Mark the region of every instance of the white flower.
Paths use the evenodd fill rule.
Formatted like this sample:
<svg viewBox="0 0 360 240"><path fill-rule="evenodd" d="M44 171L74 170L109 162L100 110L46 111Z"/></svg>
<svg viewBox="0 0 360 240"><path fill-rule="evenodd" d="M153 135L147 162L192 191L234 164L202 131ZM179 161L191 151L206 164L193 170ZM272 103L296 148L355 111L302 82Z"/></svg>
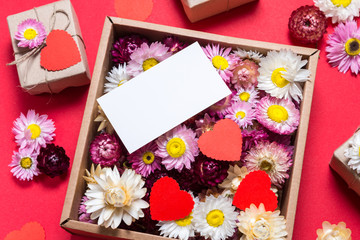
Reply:
<svg viewBox="0 0 360 240"><path fill-rule="evenodd" d="M350 20L353 20L354 17L359 17L360 0L314 0L314 4L324 13L327 18L332 18L332 23L343 22Z"/></svg>
<svg viewBox="0 0 360 240"><path fill-rule="evenodd" d="M226 179L220 184L219 185L220 188L224 188L227 195L234 195L238 188L241 182L245 177L248 173L247 168L244 166L240 168L238 165L233 165L235 166L230 165L228 171L228 175Z"/></svg>
<svg viewBox="0 0 360 240"><path fill-rule="evenodd" d="M238 217L239 222L237 224L239 231L243 233L243 235L239 240L286 240L287 233L286 228L286 221L283 216L280 216L280 211L278 210L273 212L269 211L266 211L264 205L261 203L258 209L254 204L250 204L250 208L248 208L244 211L242 211Z"/></svg>
<svg viewBox="0 0 360 240"><path fill-rule="evenodd" d="M171 238L178 238L181 240L186 240L190 237L194 237L195 235L195 231L193 219L193 212L186 217L178 220L172 221L159 221L158 225L156 226L160 226L159 231L160 231L160 235ZM200 199L192 197L194 198L195 205L194 203L194 209L197 208L198 202L199 204L199 200Z"/></svg>
<svg viewBox="0 0 360 240"><path fill-rule="evenodd" d="M238 50L233 52L242 59L248 59L252 60L257 63L259 63L264 56L260 53L256 51L251 51L253 50L248 51L238 48L236 49Z"/></svg>
<svg viewBox="0 0 360 240"><path fill-rule="evenodd" d="M86 176L83 176L84 180L88 183L92 183L97 184L97 183L94 177L95 176L99 178L103 178L106 171L106 168L101 168L101 166L99 163L96 168L96 170L94 164L92 164L90 169L90 173L87 169L85 170Z"/></svg>
<svg viewBox="0 0 360 240"><path fill-rule="evenodd" d="M357 131L349 142L349 144L348 148L345 149L344 153L345 157L350 159L347 164L351 169L356 170L357 173L360 174L360 131Z"/></svg>
<svg viewBox="0 0 360 240"><path fill-rule="evenodd" d="M194 209L193 215L193 219L195 226L195 230L200 233L200 235L206 238L210 238L212 240L223 240L233 235L235 231L236 225L236 218L238 214L235 210L235 208L232 204L232 199L225 197L219 195L216 199L213 195L206 197L205 202L200 202L197 208Z"/></svg>
<svg viewBox="0 0 360 240"><path fill-rule="evenodd" d="M318 235L316 240L351 240L351 230L348 228L346 228L346 224L344 222L340 222L337 224L332 224L328 221L324 221L322 224L323 229L317 229L316 233Z"/></svg>
<svg viewBox="0 0 360 240"><path fill-rule="evenodd" d="M126 69L126 63L123 64L125 65L119 64L117 68L115 65L109 73L108 71L108 76L105 77L108 82L104 84L106 85L105 86L104 93L107 93L130 80L131 79L129 75L127 74Z"/></svg>
<svg viewBox="0 0 360 240"><path fill-rule="evenodd" d="M301 57L290 50L281 49L279 52L275 51L270 51L265 58L262 59L260 63L260 67L258 70L260 74L258 78L258 88L268 93L272 96L278 98L293 99L299 103L302 98L302 88L300 83L309 80L310 71L306 69L301 69L307 64L307 60L301 60Z"/></svg>
<svg viewBox="0 0 360 240"><path fill-rule="evenodd" d="M142 200L146 193L146 188L143 188L145 182L141 179L141 175L136 174L133 170L127 168L121 176L120 175L116 166L114 169L108 168L104 168L106 174L100 174L100 178L96 174L93 176L97 183L88 183L88 189L84 194L90 199L85 202L87 212L91 214L90 218L94 220L98 218L98 225L110 227L114 229L118 227L123 220L127 225L131 225L134 219L138 219L145 216L142 209L150 207L146 201Z"/></svg>

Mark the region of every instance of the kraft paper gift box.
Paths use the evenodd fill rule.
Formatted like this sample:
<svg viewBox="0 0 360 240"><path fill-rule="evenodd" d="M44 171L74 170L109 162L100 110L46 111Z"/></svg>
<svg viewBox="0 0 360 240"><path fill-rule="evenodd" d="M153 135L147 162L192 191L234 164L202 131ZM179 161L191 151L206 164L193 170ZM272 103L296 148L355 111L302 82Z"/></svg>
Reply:
<svg viewBox="0 0 360 240"><path fill-rule="evenodd" d="M357 172L349 167L348 163L350 159L344 156L344 150L350 146L350 141L352 140L353 136L349 139L337 149L336 149L330 162L330 167L341 176L348 185L350 189L354 190L360 197L360 174L357 174ZM360 129L357 129L356 131L357 133Z"/></svg>
<svg viewBox="0 0 360 240"><path fill-rule="evenodd" d="M40 51L21 62L16 64L21 87L26 91L32 95L46 92L53 93L57 93L68 87L86 85L90 83L90 76L85 48L85 44L82 38L80 27L76 14L69 0L64 0L48 4L40 7L36 7L30 10L13 15L8 16L7 19L11 40L16 62L27 52L28 48L18 47L17 45L18 41L14 37L17 30L17 26L26 19L34 19L44 24L47 36L51 30L56 29L65 30L76 44L74 51L67 53L71 58L80 57L80 61L73 65L64 69L55 71L46 69L40 65L40 59L41 51L45 50L46 45ZM76 53L76 46L78 50ZM54 58L56 57L54 53Z"/></svg>
<svg viewBox="0 0 360 240"><path fill-rule="evenodd" d="M256 0L181 0L184 10L186 14L191 22L195 22L204 19L208 17L213 16L231 9L242 5Z"/></svg>
<svg viewBox="0 0 360 240"><path fill-rule="evenodd" d="M85 173L85 169L89 169L91 162L89 155L89 146L91 142L97 134L98 124L93 121L96 117L98 113L98 106L97 99L103 95L105 77L112 67L110 51L115 40L121 36L125 36L131 34L139 34L145 36L151 41L158 41L167 36L172 35L178 37L180 41L191 43L197 41L202 45L209 43L217 43L224 47L241 48L247 50L255 50L264 54L271 50L290 49L301 56L309 62L306 67L311 73L310 80L303 85L303 99L301 103L300 112L301 116L299 125L295 137L295 149L293 166L290 173L290 177L285 185L280 202L281 215L285 216L287 223L288 239L292 238L302 167L308 127L313 92L316 70L319 53L317 49L298 47L229 37L190 30L112 17L106 17L104 26L100 42L95 66L90 87L77 146L66 196L62 213L60 225L67 231L74 234L99 237L106 239L145 239L152 240L169 239L164 237L128 230L107 228L93 224L78 221L78 211L82 197L85 193L86 183L83 179Z"/></svg>

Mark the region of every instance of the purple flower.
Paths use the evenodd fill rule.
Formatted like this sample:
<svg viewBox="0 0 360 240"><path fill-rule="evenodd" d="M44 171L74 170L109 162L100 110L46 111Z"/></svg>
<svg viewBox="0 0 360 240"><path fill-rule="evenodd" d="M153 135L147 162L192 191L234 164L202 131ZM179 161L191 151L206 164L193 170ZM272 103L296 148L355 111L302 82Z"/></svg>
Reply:
<svg viewBox="0 0 360 240"><path fill-rule="evenodd" d="M79 221L84 222L91 223L95 223L96 221L90 219L90 217L91 213L87 213L86 208L85 202L89 200L86 196L83 196L81 202L78 212L79 216Z"/></svg>
<svg viewBox="0 0 360 240"><path fill-rule="evenodd" d="M188 46L188 44L181 42L180 42L178 38L174 36L166 36L168 37L164 37L164 40L163 38L162 42L165 46L169 48L169 52L175 53L179 51L180 51Z"/></svg>
<svg viewBox="0 0 360 240"><path fill-rule="evenodd" d="M37 159L38 163L38 169L43 173L53 178L53 177L61 175L65 173L68 169L70 165L70 158L65 154L65 150L61 147L60 146L56 146L53 144L48 144L47 146L40 149L40 152Z"/></svg>
<svg viewBox="0 0 360 240"><path fill-rule="evenodd" d="M202 135L203 133L208 131L213 130L213 127L215 124L216 123L215 118L211 117L206 113L204 116L204 118L199 120L195 120L195 122L197 129L195 131L198 137Z"/></svg>
<svg viewBox="0 0 360 240"><path fill-rule="evenodd" d="M129 35L131 36L120 37L113 45L113 50L111 51L112 57L112 61L117 64L122 64L126 62L130 61L130 56L137 48L141 46L142 43L148 43L148 41L146 38L136 35Z"/></svg>
<svg viewBox="0 0 360 240"><path fill-rule="evenodd" d="M160 164L161 162L161 158L155 155L155 151L157 150L157 146L155 142L151 142L133 153L128 157L129 162L132 163L132 167L135 171L137 173L145 177L149 176L152 173L156 170L161 168Z"/></svg>
<svg viewBox="0 0 360 240"><path fill-rule="evenodd" d="M224 179L228 176L227 170L228 170L229 165L227 162L212 160L204 156L199 156L196 160L194 167L195 174L201 183L211 187L216 186L221 183L222 183Z"/></svg>
<svg viewBox="0 0 360 240"><path fill-rule="evenodd" d="M92 160L95 164L99 164L103 167L110 167L112 166L119 161L122 151L119 140L117 139L115 135L106 133L103 133L95 137L90 146L90 155Z"/></svg>

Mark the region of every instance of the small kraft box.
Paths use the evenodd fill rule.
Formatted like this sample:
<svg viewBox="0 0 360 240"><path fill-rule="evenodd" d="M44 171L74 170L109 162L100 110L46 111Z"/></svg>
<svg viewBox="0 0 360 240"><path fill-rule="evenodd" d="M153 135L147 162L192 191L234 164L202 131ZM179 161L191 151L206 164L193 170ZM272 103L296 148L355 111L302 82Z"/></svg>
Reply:
<svg viewBox="0 0 360 240"><path fill-rule="evenodd" d="M224 36L154 24L112 17L106 17L104 26L99 46L98 53L89 92L81 128L62 214L60 226L70 233L109 239L145 239L152 240L169 239L164 237L133 231L118 228L114 229L108 228L94 224L78 221L78 210L87 185L83 178L86 169L89 169L91 162L89 154L89 147L92 140L97 134L98 124L93 121L96 117L98 113L98 106L97 99L103 94L105 79L112 66L111 55L112 46L116 39L131 34L138 34L146 37L151 41L155 41L170 35L177 37L181 42L192 43L197 41L202 45L209 43L219 44L224 47L239 48L246 50L257 51L264 54L271 50L290 49L297 54L308 61L306 67L310 72L310 80L303 84L303 99L300 106L300 113L301 115L298 129L294 138L295 146L293 158L293 166L289 174L290 176L285 185L280 200L280 205L281 214L286 218L287 224L288 239L292 238L293 229L295 218L300 181L310 113L316 70L319 54L317 49L283 45Z"/></svg>
<svg viewBox="0 0 360 240"><path fill-rule="evenodd" d="M330 162L330 167L341 176L348 185L350 189L354 190L360 197L360 176L354 168L357 164L358 166L360 161L359 152L359 147L356 146L359 144L359 139L360 135L359 128L358 128L352 137L349 139L337 149L336 149ZM355 154L356 159L352 161L353 156L351 156Z"/></svg>
<svg viewBox="0 0 360 240"><path fill-rule="evenodd" d="M64 0L52 3L13 15L8 16L7 19L12 45L14 51L15 59L10 65L16 65L21 87L27 92L32 95L43 93L57 93L68 87L79 86L90 84L90 76L85 48L85 44L82 38L80 27L76 14L70 1ZM28 40L31 41L39 37L43 32L45 39L34 47L28 48L19 42ZM37 35L25 34L26 31L31 31ZM15 37L19 38L22 33L23 40L17 40ZM43 25L42 29L39 25Z"/></svg>
<svg viewBox="0 0 360 240"><path fill-rule="evenodd" d="M203 19L213 16L231 9L256 0L181 0L184 10L186 14L191 22L196 22Z"/></svg>

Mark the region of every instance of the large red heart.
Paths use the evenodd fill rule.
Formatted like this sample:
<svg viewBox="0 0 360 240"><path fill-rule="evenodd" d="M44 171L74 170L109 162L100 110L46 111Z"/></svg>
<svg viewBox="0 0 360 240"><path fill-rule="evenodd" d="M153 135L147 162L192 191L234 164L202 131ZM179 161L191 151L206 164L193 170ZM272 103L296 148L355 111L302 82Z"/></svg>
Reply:
<svg viewBox="0 0 360 240"><path fill-rule="evenodd" d="M41 50L40 57L40 65L49 71L57 71L65 69L74 65L81 61L81 56L75 41L70 34L63 30L53 30L48 34L46 41L46 46Z"/></svg>
<svg viewBox="0 0 360 240"><path fill-rule="evenodd" d="M267 211L274 211L277 207L277 203L278 203L276 195L271 189L271 180L267 173L263 171L253 171L246 175L246 176L241 182L234 196L233 201L233 205L242 210L249 208L251 204L255 204L258 208L262 202Z"/></svg>
<svg viewBox="0 0 360 240"><path fill-rule="evenodd" d="M214 126L213 131L208 131L204 133L200 136L198 141L198 145L202 153L208 157L218 160L231 161L239 161L241 156L242 150L242 139L241 130L237 124L233 121L229 119L222 119L217 122Z"/></svg>
<svg viewBox="0 0 360 240"><path fill-rule="evenodd" d="M168 221L177 220L183 218L187 216L192 212L194 205L194 201L192 197L188 192L180 190L179 184L173 179L169 177L163 177L156 181L153 186L151 190L150 197L150 212L152 220L164 221Z"/></svg>
<svg viewBox="0 0 360 240"><path fill-rule="evenodd" d="M45 233L43 228L39 223L35 222L29 222L22 226L21 230L15 230L7 234L4 240L24 240L22 239L31 240L45 240Z"/></svg>

